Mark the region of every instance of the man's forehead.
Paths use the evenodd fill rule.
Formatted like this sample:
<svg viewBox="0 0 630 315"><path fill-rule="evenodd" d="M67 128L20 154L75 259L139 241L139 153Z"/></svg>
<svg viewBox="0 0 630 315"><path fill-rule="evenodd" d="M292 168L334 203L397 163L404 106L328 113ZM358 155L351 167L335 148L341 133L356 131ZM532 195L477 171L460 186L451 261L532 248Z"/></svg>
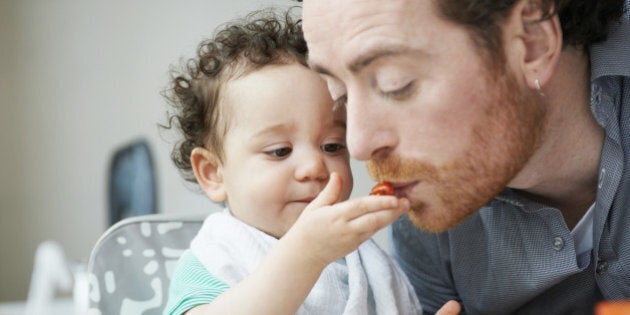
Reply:
<svg viewBox="0 0 630 315"><path fill-rule="evenodd" d="M339 1L343 3L336 4L332 1L328 0L307 0L303 2L303 27L304 37L307 43L308 49L308 58L309 66L315 69L324 61L319 58L328 54L327 51L333 42L337 40L332 38L332 34L340 27L339 19L343 17L342 10L346 2L354 2L353 0ZM332 20L338 22L334 24L330 22ZM317 72L327 72L325 70ZM334 9L329 9L334 6Z"/></svg>
<svg viewBox="0 0 630 315"><path fill-rule="evenodd" d="M343 7L349 2L354 2L353 0L341 1L341 3L337 4L333 1L327 0L308 0L303 2L302 16L303 18L303 29L305 37L307 41L315 41L319 40L322 34L328 32L339 25L331 25L329 20L337 20L345 15L342 14Z"/></svg>
<svg viewBox="0 0 630 315"><path fill-rule="evenodd" d="M340 0L304 0L303 9L303 16L304 32L309 35L313 33L325 33L315 31L326 29L343 30L344 27L360 24L365 20L375 15L387 15L391 16L406 11L407 2L420 0ZM333 34L328 33L329 36Z"/></svg>
<svg viewBox="0 0 630 315"><path fill-rule="evenodd" d="M321 73L330 74L325 66L332 61L331 58L351 63L355 54L363 54L364 50L383 42L390 42L391 35L399 35L408 31L403 25L405 20L409 20L408 11L419 4L411 5L409 1L425 1L423 0L321 0L305 0L303 14L304 34L309 50L309 62L312 68Z"/></svg>

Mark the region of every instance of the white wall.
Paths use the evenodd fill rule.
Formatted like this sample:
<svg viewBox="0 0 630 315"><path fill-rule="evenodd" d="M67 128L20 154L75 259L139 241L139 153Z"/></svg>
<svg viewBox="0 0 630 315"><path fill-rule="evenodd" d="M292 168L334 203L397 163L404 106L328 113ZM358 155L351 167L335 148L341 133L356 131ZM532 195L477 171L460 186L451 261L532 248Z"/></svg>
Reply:
<svg viewBox="0 0 630 315"><path fill-rule="evenodd" d="M217 25L259 7L264 3L295 4L289 0L191 0L187 1L147 0L74 1L70 0L3 0L0 4L0 301L26 298L34 251L40 242L47 239L57 240L63 245L68 256L78 260L86 260L93 245L107 225L106 174L112 150L138 137L148 137L156 158L160 212L191 212L216 209L209 200L188 190L169 159L170 145L158 135L156 124L164 121L165 103L159 93L167 85L169 65L177 63L181 57L191 57L199 41L211 35ZM361 164L355 164L355 194L365 194L372 185Z"/></svg>

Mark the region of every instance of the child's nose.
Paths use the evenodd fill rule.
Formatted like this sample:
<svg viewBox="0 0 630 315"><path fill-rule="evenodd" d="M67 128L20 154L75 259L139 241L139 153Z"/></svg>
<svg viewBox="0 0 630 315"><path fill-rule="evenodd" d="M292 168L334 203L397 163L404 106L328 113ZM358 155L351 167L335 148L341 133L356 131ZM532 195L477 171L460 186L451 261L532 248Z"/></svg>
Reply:
<svg viewBox="0 0 630 315"><path fill-rule="evenodd" d="M306 180L325 180L329 177L329 172L324 159L323 154L320 152L316 154L311 154L302 158L298 163L296 170L296 178L301 181Z"/></svg>

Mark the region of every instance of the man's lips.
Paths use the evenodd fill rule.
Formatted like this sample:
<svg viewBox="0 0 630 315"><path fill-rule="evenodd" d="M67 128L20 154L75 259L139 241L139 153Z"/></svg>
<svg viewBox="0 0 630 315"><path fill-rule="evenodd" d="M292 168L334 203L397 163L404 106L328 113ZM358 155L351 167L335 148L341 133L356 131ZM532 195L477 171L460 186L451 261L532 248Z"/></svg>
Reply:
<svg viewBox="0 0 630 315"><path fill-rule="evenodd" d="M400 198L404 197L407 198L410 194L411 192L419 182L417 181L413 181L411 182L390 182L395 191L395 195Z"/></svg>

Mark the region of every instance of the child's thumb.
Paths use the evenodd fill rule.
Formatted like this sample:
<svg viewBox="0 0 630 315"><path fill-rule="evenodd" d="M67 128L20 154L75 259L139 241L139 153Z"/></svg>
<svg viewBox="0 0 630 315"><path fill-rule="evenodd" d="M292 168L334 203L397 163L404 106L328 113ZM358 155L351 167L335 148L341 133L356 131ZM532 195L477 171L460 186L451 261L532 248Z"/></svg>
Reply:
<svg viewBox="0 0 630 315"><path fill-rule="evenodd" d="M328 182L324 188L315 199L311 202L310 206L315 208L325 206L331 205L337 202L340 196L343 180L338 173L332 172L330 178Z"/></svg>

